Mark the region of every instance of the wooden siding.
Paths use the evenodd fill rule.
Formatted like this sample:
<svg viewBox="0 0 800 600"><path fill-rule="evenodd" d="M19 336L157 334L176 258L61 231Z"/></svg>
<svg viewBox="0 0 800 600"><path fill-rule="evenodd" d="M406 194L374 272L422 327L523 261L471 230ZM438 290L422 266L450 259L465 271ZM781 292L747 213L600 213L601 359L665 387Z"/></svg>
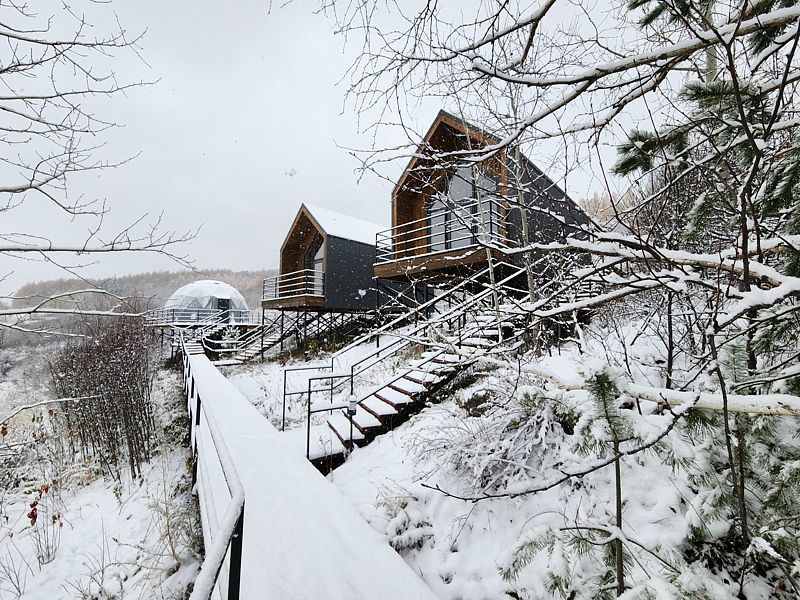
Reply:
<svg viewBox="0 0 800 600"><path fill-rule="evenodd" d="M280 255L280 274L290 273L301 270L305 268L304 261L305 255L313 240L317 234L321 235L325 238L325 233L317 228L306 213L304 209L298 213L281 248Z"/></svg>
<svg viewBox="0 0 800 600"><path fill-rule="evenodd" d="M441 186L444 179L456 165L442 165L434 158L425 158L434 148L436 152L453 152L461 150L479 149L498 141L456 119L441 111L425 138L425 143L418 148L417 155L412 159L393 190L392 205L392 237L399 240L394 249L399 257L421 256L428 253L428 241L429 229L410 236L417 239L403 241L412 229L419 228L419 224L411 226L407 223L427 218L427 203ZM500 197L505 197L508 186L508 175L504 152L480 164L487 173L498 181ZM508 202L504 200L500 234L507 235L504 216L508 209ZM379 277L377 267L375 277Z"/></svg>

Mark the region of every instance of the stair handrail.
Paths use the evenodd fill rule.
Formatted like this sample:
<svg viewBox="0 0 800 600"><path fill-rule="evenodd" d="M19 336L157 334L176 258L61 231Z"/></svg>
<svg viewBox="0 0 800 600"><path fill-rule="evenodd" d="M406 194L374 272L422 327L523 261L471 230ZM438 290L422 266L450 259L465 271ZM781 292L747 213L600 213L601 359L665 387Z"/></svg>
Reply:
<svg viewBox="0 0 800 600"><path fill-rule="evenodd" d="M486 298L492 291L492 287L486 287L485 289L464 299L455 304L448 307L447 311L440 313L433 319L424 319L413 328L405 337L401 337L388 345L380 347L353 364L357 365L364 362L370 357L381 354L396 344L408 340L407 336L415 334L428 328L433 324L449 320L458 315L458 310L465 310L478 301ZM377 337L392 324L388 325L373 331L363 336L343 349L332 355L330 365L308 365L300 367L289 367L283 371L322 370L326 368L333 370L335 360L345 351L359 345L359 340L367 340L371 337ZM524 267L515 267L516 271L496 284L501 286L524 272ZM444 300L454 288L434 300ZM436 303L428 302L429 307ZM421 305L418 309L422 309L425 305ZM393 322L397 322L403 319L397 319ZM456 315L450 314L455 312Z"/></svg>
<svg viewBox="0 0 800 600"><path fill-rule="evenodd" d="M324 388L309 387L301 391L288 392L287 395L296 395L326 391L330 393L332 401L333 392L349 381L351 385L350 393L353 393L355 377L363 373L390 356L394 356L407 346L422 343L418 337L413 337L414 334L419 333L435 325L449 321L456 317L466 316L468 310L481 300L486 300L485 295L479 298L473 297L467 300L463 304L452 308L451 312L456 314L443 313L435 319L427 321L404 335L400 336L388 345L380 348L350 365L349 372L333 373L327 373L316 376L309 377L307 382L318 381L331 381L331 385ZM468 335L484 330L487 325L479 324L471 329L462 329L458 337L462 337L465 331ZM372 357L376 359L362 368L356 369ZM393 346L397 346L389 354L380 355ZM438 346L439 342L431 342L430 346ZM338 382L332 383L335 378ZM522 312L516 315L521 316Z"/></svg>
<svg viewBox="0 0 800 600"><path fill-rule="evenodd" d="M203 338L202 343L205 348L210 351L220 353L224 353L237 352L241 349L255 337L259 336L264 326L260 325L248 330L236 338L224 339L215 339Z"/></svg>
<svg viewBox="0 0 800 600"><path fill-rule="evenodd" d="M463 354L453 343L441 344L439 348L432 350L432 354L416 365L402 370L390 379L382 382L359 395L355 401L358 406L378 392L385 389L419 368L433 362L440 356L454 351L456 355L465 359L458 363L459 367L464 367L475 362L497 350L497 348L519 338L525 333L523 329L509 338L499 338L497 343L489 349L481 347L471 354ZM327 406L320 408L313 408L310 393L307 402L307 412L306 457L310 459L311 415L323 412L331 412L348 408L350 404L334 405ZM352 415L346 415L351 423L351 436L350 443L352 447ZM517 316L523 316L522 312ZM498 329L501 324L497 323Z"/></svg>
<svg viewBox="0 0 800 600"><path fill-rule="evenodd" d="M214 340L203 338L202 342L206 349L215 352L237 352L242 350L255 338L259 337L263 331L270 331L279 321L281 315L277 315L272 320L267 323L263 323L254 328L247 330L236 338L224 340Z"/></svg>
<svg viewBox="0 0 800 600"><path fill-rule="evenodd" d="M396 328L398 324L405 320L409 320L413 317L418 317L423 314L429 308L448 298L473 283L475 283L488 274L495 268L502 266L512 266L515 270L517 267L505 262L499 262L492 266L487 267L460 282L439 295L414 308L410 311L397 317L388 323L377 329L369 332L358 338L343 348L334 353L331 357L332 361L353 348L373 338L378 337L383 333L391 329Z"/></svg>
<svg viewBox="0 0 800 600"><path fill-rule="evenodd" d="M401 315L380 327L361 336L331 355L329 365L324 363L291 367L284 367L284 381L288 372L312 370L333 369L335 360L340 356L355 347L375 338L392 329L396 329L399 324L406 320L419 317L424 311L449 297L470 284L474 283L482 277L488 274L493 267L487 267L463 280L445 292ZM494 266L508 265L504 262Z"/></svg>
<svg viewBox="0 0 800 600"><path fill-rule="evenodd" d="M204 337L206 331L215 327L222 322L225 311L218 311L190 326L183 326L175 325L171 326L172 330L188 340L192 340Z"/></svg>
<svg viewBox="0 0 800 600"><path fill-rule="evenodd" d="M323 391L329 392L332 401L334 390L338 390L344 383L349 381L352 394L355 377L387 359L413 343L420 343L411 337L438 323L449 321L464 314L470 308L495 292L495 286L487 285L483 290L470 296L454 306L450 306L446 312L438 314L434 319L425 319L402 337L398 337L388 345L380 347L350 365L350 372L335 373L334 368L334 357L332 356L330 365L312 365L284 369L282 419L281 429L285 430L286 402L288 397L308 394L308 402L311 402L311 394ZM306 388L291 391L287 390L287 373L308 370L317 370L322 371L328 369L333 372L307 378ZM515 267L511 274L494 284L500 286L511 281L525 272L525 267ZM311 381L330 380L330 385L324 389L311 387ZM356 367L374 357L375 361L356 371ZM448 291L448 293L459 287L468 280L467 279ZM358 339L369 339L374 332ZM447 294L443 294L435 299L440 301Z"/></svg>

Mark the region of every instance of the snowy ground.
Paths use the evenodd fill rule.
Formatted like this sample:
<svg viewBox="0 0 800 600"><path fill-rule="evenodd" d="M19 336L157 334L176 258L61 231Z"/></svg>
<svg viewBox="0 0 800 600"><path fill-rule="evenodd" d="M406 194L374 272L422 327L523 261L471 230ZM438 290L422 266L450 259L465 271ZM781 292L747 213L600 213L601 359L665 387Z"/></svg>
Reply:
<svg viewBox="0 0 800 600"><path fill-rule="evenodd" d="M481 496L483 492L523 490L557 480L565 473L608 451L596 426L597 417L585 392L560 397L541 377L489 365L482 372L467 374L439 404L431 405L406 423L355 452L328 478L354 503L364 518L393 545L440 598L456 600L477 600L499 598L590 598L615 578L609 564L609 542L619 534L614 527L614 470L608 467L534 494L469 502L452 496ZM621 470L627 581L636 583L625 598L736 598L737 586L725 572L712 573L699 562L686 562L684 555L693 531L700 528L721 539L731 523L713 516L716 485L726 485L710 464L711 446L689 442L685 428L677 427L658 446L622 460ZM570 384L583 384L581 367L600 357L635 382L655 386L662 385L663 348L631 323L616 325L614 333L603 329L584 332L582 354L575 344L565 346L553 356L535 360L536 368ZM266 363L236 368L228 376L273 423L279 415L283 381L279 365ZM635 435L645 439L669 428L671 416L657 412L654 404L644 403L623 412ZM744 585L748 600L773 597L771 585L753 576ZM302 429L302 402L292 407L294 433ZM592 435L601 440L587 456L579 446ZM370 384L388 373L371 374ZM697 484L698 474L704 477L703 487Z"/></svg>
<svg viewBox="0 0 800 600"><path fill-rule="evenodd" d="M184 415L179 374L161 370L155 383L154 400L159 407L163 446L146 467L141 478L117 481L104 477L97 464L74 462L57 468L59 478L35 462L19 469L19 478L4 490L0 507L0 599L51 600L61 598L131 598L180 599L198 569L198 537L195 501L188 489L187 451L182 447L180 437L185 428L174 423ZM36 351L17 350L2 356L5 378L0 387L0 405L9 408L50 398L45 365L37 359ZM3 445L35 435L29 410L13 423ZM43 438L35 455L46 458L50 447ZM35 413L40 424L47 421L42 409ZM35 507L35 523L30 519Z"/></svg>
<svg viewBox="0 0 800 600"><path fill-rule="evenodd" d="M185 512L193 510L185 479L185 456L183 450L171 450L153 460L146 470L142 482L129 482L121 486L100 477L81 487L72 486L58 502L60 521L52 527L54 558L40 567L34 558L39 547L37 537L30 533L24 516L29 509L27 503L15 503L8 507L8 514L18 516L3 528L6 558L14 558L24 591L21 597L26 600L65 598L132 598L179 599L196 574L198 560L185 546L184 532L170 531L178 519L192 518ZM14 598L13 582L6 580L1 597ZM177 487L184 491L179 498L173 496ZM7 537L10 532L17 532L13 540ZM40 518L47 516L40 509Z"/></svg>
<svg viewBox="0 0 800 600"><path fill-rule="evenodd" d="M46 363L43 359L55 346L44 345L31 348L0 349L0 414L5 415L13 408L22 405L30 404L48 398L50 378Z"/></svg>

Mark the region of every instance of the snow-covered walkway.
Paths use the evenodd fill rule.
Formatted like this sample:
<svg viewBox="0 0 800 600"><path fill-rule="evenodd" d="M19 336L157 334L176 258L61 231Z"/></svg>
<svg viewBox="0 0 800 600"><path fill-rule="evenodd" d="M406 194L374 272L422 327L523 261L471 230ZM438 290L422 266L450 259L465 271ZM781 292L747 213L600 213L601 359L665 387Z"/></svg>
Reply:
<svg viewBox="0 0 800 600"><path fill-rule="evenodd" d="M203 410L211 414L223 436L246 494L244 523L241 597L247 600L264 598L345 600L372 599L392 600L435 599L433 593L390 546L360 516L354 506L303 457L293 450L290 444L216 368L204 355L190 355L189 360L195 388L201 395Z"/></svg>

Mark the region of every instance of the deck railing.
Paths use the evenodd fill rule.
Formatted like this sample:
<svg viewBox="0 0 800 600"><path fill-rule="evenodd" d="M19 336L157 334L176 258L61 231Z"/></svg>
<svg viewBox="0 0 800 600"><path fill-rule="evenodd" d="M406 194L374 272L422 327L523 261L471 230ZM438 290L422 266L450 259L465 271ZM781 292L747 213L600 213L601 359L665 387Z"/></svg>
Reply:
<svg viewBox="0 0 800 600"><path fill-rule="evenodd" d="M192 326L201 326L213 321L244 325L251 324L260 324L261 311L256 311L233 309L227 310L177 307L173 308L164 307L151 310L145 313L145 320L147 325L169 325L181 327Z"/></svg>
<svg viewBox="0 0 800 600"><path fill-rule="evenodd" d="M269 300L301 296L324 296L325 272L309 269L304 269L265 279L263 283L263 300Z"/></svg>
<svg viewBox="0 0 800 600"><path fill-rule="evenodd" d="M376 263L386 263L400 259L486 244L502 248L512 247L517 244L508 237L505 215L507 208L496 198L485 198L479 201L428 212L426 217L411 221L395 224L393 228L379 232L376 236Z"/></svg>

